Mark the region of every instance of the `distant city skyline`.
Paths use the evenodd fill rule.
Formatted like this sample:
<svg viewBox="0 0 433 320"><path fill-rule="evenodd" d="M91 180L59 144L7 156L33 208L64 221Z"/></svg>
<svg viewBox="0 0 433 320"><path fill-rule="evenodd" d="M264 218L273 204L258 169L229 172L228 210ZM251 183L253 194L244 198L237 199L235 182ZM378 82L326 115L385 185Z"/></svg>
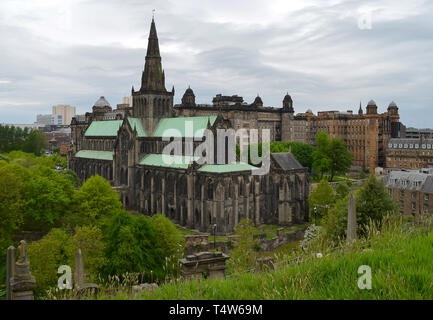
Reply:
<svg viewBox="0 0 433 320"><path fill-rule="evenodd" d="M0 123L34 123L37 114L49 113L53 105L64 104L76 106L76 114L84 114L100 96L105 96L112 106L122 103L122 98L130 95L132 85L138 88L141 76L137 70L143 68L148 32L154 8L158 31L163 66L166 71L166 88L176 87L175 104L179 102L188 85L195 91L197 103L210 103L216 94L240 95L250 104L258 93L266 106L280 107L286 91L292 96L296 114L310 109L314 112L330 110L346 111L350 109L356 112L361 100L363 109L371 98L378 104L378 112L384 112L391 101L397 102L402 122L408 127L433 128L433 94L431 90L433 79L433 61L431 57L433 46L433 4L423 1L290 1L191 1L149 1L144 4L133 0L113 1L19 1L3 0L0 4L0 86Z"/></svg>

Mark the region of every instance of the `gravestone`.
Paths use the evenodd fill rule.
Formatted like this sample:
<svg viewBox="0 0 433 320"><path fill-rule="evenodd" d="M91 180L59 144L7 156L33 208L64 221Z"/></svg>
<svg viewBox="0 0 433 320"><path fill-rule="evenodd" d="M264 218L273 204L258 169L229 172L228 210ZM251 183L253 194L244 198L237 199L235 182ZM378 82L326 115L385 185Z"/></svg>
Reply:
<svg viewBox="0 0 433 320"><path fill-rule="evenodd" d="M267 270L274 270L274 259L271 257L262 257L264 258L259 258L255 261L257 261L256 271L259 272Z"/></svg>
<svg viewBox="0 0 433 320"><path fill-rule="evenodd" d="M84 297L93 296L96 298L98 293L99 287L97 284L91 283L86 283L85 279L84 262L82 254L81 249L78 249L76 253L75 262L74 283L74 287L77 291L78 297Z"/></svg>
<svg viewBox="0 0 433 320"><path fill-rule="evenodd" d="M78 249L76 253L75 260L75 261L74 284L75 288L80 288L84 283L84 264L81 249Z"/></svg>
<svg viewBox="0 0 433 320"><path fill-rule="evenodd" d="M182 274L185 279L190 279L201 278L206 275L208 278L212 279L221 277L225 277L226 261L230 257L222 252L201 252L196 254L185 256L187 257L179 260L182 267Z"/></svg>
<svg viewBox="0 0 433 320"><path fill-rule="evenodd" d="M357 225L356 208L356 204L353 190L350 191L350 196L348 205L348 209L347 230L347 243L351 243L353 241L357 238Z"/></svg>
<svg viewBox="0 0 433 320"><path fill-rule="evenodd" d="M20 255L20 260L17 262L15 262L15 248L13 247L8 248L8 271L9 279L7 279L8 291L10 300L34 300L33 291L36 287L36 282L35 277L31 275L29 268L29 262L27 256L27 249L28 251L27 243L23 240L21 240L18 250Z"/></svg>
<svg viewBox="0 0 433 320"><path fill-rule="evenodd" d="M12 299L12 290L10 284L10 279L14 277L15 266L16 260L16 251L15 247L11 246L7 248L7 263L6 284L6 291L7 289L6 297L7 301Z"/></svg>

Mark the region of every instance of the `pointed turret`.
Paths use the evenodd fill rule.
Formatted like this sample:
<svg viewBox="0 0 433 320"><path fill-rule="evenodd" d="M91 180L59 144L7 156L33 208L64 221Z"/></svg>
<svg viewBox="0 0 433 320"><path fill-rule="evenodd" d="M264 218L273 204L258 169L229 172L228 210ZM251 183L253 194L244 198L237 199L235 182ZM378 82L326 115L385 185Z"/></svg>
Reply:
<svg viewBox="0 0 433 320"><path fill-rule="evenodd" d="M361 105L361 101L360 100L359 111L358 109L358 114L361 115L363 114L363 110Z"/></svg>
<svg viewBox="0 0 433 320"><path fill-rule="evenodd" d="M143 93L150 91L163 92L167 92L165 86L165 76L162 68L161 59L158 40L155 23L153 17L152 20L148 41L147 54L145 60L145 65L144 70L142 74L142 82L140 91Z"/></svg>

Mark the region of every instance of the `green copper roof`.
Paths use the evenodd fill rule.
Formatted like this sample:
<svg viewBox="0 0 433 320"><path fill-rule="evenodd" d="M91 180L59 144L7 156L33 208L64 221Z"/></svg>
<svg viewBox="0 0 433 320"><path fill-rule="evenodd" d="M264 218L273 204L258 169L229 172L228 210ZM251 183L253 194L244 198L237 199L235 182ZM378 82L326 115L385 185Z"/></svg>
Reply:
<svg viewBox="0 0 433 320"><path fill-rule="evenodd" d="M244 171L248 171L258 169L258 168L242 162L237 163L221 165L213 165L207 164L201 167L198 171L204 172L219 173L235 172Z"/></svg>
<svg viewBox="0 0 433 320"><path fill-rule="evenodd" d="M164 167L172 168L187 169L188 167L193 161L198 160L198 157L184 156L173 155L153 154L149 154L142 159L139 163L141 165L153 166Z"/></svg>
<svg viewBox="0 0 433 320"><path fill-rule="evenodd" d="M86 137L100 137L104 136L109 137L116 137L123 120L110 120L108 121L92 121L92 122L86 131L85 134Z"/></svg>
<svg viewBox="0 0 433 320"><path fill-rule="evenodd" d="M177 130L181 135L183 137L203 137L205 128L207 128L208 120L212 126L218 116L201 116L199 117L188 117L168 118L164 118L159 121L158 125L152 135L152 136L157 137L172 137L176 135L173 134L173 130ZM187 126L187 128L184 127Z"/></svg>
<svg viewBox="0 0 433 320"><path fill-rule="evenodd" d="M101 160L107 160L112 161L113 159L113 152L109 151L86 150L79 150L75 155L75 157L82 158L94 159Z"/></svg>
<svg viewBox="0 0 433 320"><path fill-rule="evenodd" d="M145 137L147 136L142 124L141 120L138 118L136 118L128 117L128 121L132 129L132 130L136 129L139 138L140 137Z"/></svg>

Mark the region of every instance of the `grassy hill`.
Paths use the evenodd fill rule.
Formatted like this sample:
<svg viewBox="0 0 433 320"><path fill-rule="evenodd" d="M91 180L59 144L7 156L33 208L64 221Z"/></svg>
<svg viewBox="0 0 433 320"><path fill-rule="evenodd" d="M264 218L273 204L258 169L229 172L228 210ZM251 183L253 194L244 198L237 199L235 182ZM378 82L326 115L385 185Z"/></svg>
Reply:
<svg viewBox="0 0 433 320"><path fill-rule="evenodd" d="M165 284L151 292L135 297L119 294L116 299L274 299L433 299L433 232L430 226L409 227L401 223L394 224L383 227L381 232L373 228L367 239L359 240L351 246L344 246L338 251L323 251L323 258L317 258L314 252L307 255L298 263L280 263L275 271L260 273L247 273L234 275L226 279L217 280L181 281ZM367 265L371 267L372 275L372 290L362 290L358 288L358 268L362 265Z"/></svg>

